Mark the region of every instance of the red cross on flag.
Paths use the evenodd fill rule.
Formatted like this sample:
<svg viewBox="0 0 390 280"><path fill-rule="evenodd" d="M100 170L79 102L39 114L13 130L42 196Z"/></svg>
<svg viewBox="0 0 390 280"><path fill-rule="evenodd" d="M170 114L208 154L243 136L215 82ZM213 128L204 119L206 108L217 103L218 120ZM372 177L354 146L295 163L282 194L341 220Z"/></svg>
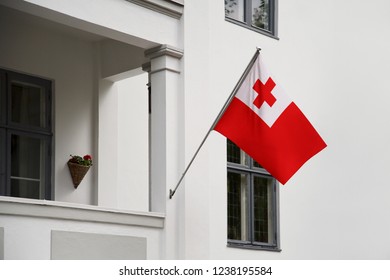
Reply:
<svg viewBox="0 0 390 280"><path fill-rule="evenodd" d="M214 127L214 129L228 138L255 160L282 184L286 183L298 170L305 162L326 147L326 144L305 116L292 100L287 95L266 69L259 54L248 73L221 117Z"/></svg>

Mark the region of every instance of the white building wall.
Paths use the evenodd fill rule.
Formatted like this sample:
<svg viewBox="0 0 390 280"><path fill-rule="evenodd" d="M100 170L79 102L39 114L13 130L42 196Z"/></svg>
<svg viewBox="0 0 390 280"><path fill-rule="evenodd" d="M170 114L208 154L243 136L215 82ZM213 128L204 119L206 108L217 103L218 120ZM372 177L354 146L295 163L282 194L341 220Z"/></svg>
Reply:
<svg viewBox="0 0 390 280"><path fill-rule="evenodd" d="M150 232L138 227L110 226L87 222L66 222L42 218L38 224L25 217L1 216L4 230L4 258L48 258L50 230L87 232L109 234L146 236L152 240L148 245L148 258L231 259L384 259L390 258L390 224L385 217L390 211L387 201L390 194L387 182L390 151L386 148L389 138L386 112L389 105L387 76L390 58L387 52L390 43L388 10L390 4L384 0L375 0L368 4L361 1L295 1L279 0L279 41L225 21L223 1L186 1L184 17L180 21L130 4L126 1L66 1L29 0L25 1L3 1L12 6L30 5L31 12L114 39L130 42L138 47L149 48L161 43L185 49L177 77L160 81L167 93L174 95L164 112L169 115L169 149L161 151L169 165L162 177L169 176L163 183L162 196L175 181L191 158L253 54L256 46L262 47L262 55L271 71L321 134L329 147L308 162L286 185L280 187L280 220L281 252L235 249L226 247L226 139L213 131L172 201L163 197L159 202L167 212L163 233L158 230ZM98 47L85 39L64 37L56 32L45 29L45 42L39 40L43 27L25 26L17 20L12 28L0 27L2 36L12 39L15 45L0 44L0 66L55 79L56 85L56 193L59 200L91 204L106 200L98 205L128 207L128 202L135 200L128 189L119 190L129 179L128 170L132 168L121 155L126 137L118 141L118 130L127 125L116 112L110 119L101 119L118 109L124 110L117 96L120 85L116 84L108 103L101 102L104 86L97 84L99 70ZM66 165L69 153L94 153L106 139L106 149L97 156L109 169L103 169L101 164L93 167L78 190L74 192ZM147 192L137 186L136 192L145 198ZM97 182L100 189L98 197L92 188ZM124 19L122 11L137 16ZM114 166L109 164L110 153L114 153ZM5 56L12 49L19 56ZM107 106L103 115L98 105ZM142 211L144 203L133 206ZM106 138L96 140L103 131ZM107 15L108 7L116 16ZM26 241L30 234L35 242ZM68 126L73 119L77 126Z"/></svg>
<svg viewBox="0 0 390 280"><path fill-rule="evenodd" d="M262 55L270 70L324 138L328 145L326 149L308 162L285 186L280 186L280 231L282 252L271 252L226 248L226 163L225 138L214 132L209 138L186 179L185 190L180 190L186 193L186 256L192 258L237 259L241 258L268 259L354 259L379 258L386 259L390 257L390 243L387 237L390 231L390 224L385 217L390 211L387 201L390 191L387 185L390 150L388 146L390 132L386 130L388 120L387 111L390 101L387 93L390 89L387 79L390 57L387 52L390 42L390 36L387 31L390 21L386 13L390 7L387 1L376 0L367 5L362 1L289 1L279 0L279 41L224 21L224 1L207 1L186 2L185 48L186 136L187 145L186 154L190 158L254 53L256 45L262 49Z"/></svg>
<svg viewBox="0 0 390 280"><path fill-rule="evenodd" d="M215 98L211 86L212 82L210 62L212 61L210 31L213 25L213 20L211 7L214 1L187 1L185 5L184 20L184 55L183 59L184 75L185 133L185 164L189 163L199 145L213 122L215 104L211 101ZM219 186L210 184L217 166L212 166L212 160L216 155L212 148L210 138L202 148L187 174L174 199L184 199L183 203L185 206L183 215L184 231L183 229L184 238L181 258L192 259L207 259L211 257L210 250L214 245L210 244L215 241L210 234L211 227L210 222L211 212L224 208L224 204L214 201L210 195L210 190ZM218 178L223 180L218 183L223 188L225 169ZM221 168L225 166L224 162L220 160ZM217 237L225 239L226 234ZM183 193L182 197L178 196Z"/></svg>

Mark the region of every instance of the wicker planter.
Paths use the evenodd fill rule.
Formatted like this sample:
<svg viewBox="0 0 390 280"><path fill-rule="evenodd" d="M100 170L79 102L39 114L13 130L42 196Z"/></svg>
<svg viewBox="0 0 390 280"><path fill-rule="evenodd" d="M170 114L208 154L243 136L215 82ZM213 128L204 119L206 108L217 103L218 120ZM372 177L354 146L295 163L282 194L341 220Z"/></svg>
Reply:
<svg viewBox="0 0 390 280"><path fill-rule="evenodd" d="M69 162L69 161L67 162L70 172L73 182L75 188L79 187L78 186L81 182L85 175L88 171L90 167L91 166L86 166L75 163Z"/></svg>

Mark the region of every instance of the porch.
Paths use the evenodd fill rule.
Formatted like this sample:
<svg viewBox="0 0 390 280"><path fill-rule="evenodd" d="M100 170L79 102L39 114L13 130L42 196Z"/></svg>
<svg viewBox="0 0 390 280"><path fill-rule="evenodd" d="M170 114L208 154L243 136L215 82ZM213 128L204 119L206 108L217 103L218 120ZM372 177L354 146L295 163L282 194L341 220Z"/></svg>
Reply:
<svg viewBox="0 0 390 280"><path fill-rule="evenodd" d="M39 199L28 199L27 190L19 189L15 198L12 194L12 180L25 180L24 176L13 176L12 166L24 166L32 154L19 155L15 164L9 139L13 137L16 128L8 118L10 114L4 113L0 120L1 150L4 155L0 163L1 184L0 213L0 257L7 259L90 258L164 258L167 189L173 180L166 170L178 170L178 122L167 127L166 122L179 120L177 107L180 87L180 59L182 55L179 33L183 4L179 1L146 1L103 1L98 6L91 1L88 12L80 13L85 7L77 7L78 0L63 6L59 3L46 3L38 1L1 1L0 6L0 35L6 39L0 46L0 67L6 76L10 72L47 81L51 84L50 115L51 130L47 132L48 152L45 164L40 156L35 166L45 166L45 172L38 172L42 178L32 178L39 186ZM93 165L77 189L73 185L67 164L71 154L92 154ZM49 198L41 195L48 185L51 189ZM108 7L115 17L107 17ZM6 90L4 101L10 98L10 93ZM8 102L0 102L1 108L6 108ZM114 244L110 251L108 244Z"/></svg>

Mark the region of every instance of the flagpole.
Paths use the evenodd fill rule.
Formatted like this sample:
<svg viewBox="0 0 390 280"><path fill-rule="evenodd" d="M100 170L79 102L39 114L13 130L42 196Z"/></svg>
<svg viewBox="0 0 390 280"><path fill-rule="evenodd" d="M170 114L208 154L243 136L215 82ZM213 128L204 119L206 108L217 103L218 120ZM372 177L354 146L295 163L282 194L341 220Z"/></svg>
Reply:
<svg viewBox="0 0 390 280"><path fill-rule="evenodd" d="M171 200L177 190L185 176L190 167L198 154L206 140L230 104L239 88L242 84L247 75L251 69L257 58L261 50L261 48L256 47L256 51L248 65L226 101L216 118L197 149L180 178L176 185L174 189L170 189L169 197Z"/></svg>

